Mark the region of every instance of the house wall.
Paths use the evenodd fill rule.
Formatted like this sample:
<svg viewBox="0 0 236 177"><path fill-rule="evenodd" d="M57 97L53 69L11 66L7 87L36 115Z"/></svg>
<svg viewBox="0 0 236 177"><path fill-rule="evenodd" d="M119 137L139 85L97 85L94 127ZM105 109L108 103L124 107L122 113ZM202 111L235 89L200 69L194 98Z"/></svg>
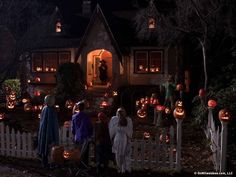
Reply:
<svg viewBox="0 0 236 177"><path fill-rule="evenodd" d="M138 48L132 48L131 51L130 58L126 61L128 61L127 64L128 80L130 85L159 85L165 82L165 81L169 74L173 74L174 76L176 69L176 53L174 48L160 48L140 47ZM134 70L134 50L141 50L164 50L163 67L163 72L161 73L149 73L145 74L135 73Z"/></svg>

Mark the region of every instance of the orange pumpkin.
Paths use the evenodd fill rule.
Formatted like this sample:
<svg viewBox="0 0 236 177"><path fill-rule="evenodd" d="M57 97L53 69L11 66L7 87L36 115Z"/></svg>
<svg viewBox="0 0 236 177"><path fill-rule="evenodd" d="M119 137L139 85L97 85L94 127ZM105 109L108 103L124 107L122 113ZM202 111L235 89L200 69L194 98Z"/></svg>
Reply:
<svg viewBox="0 0 236 177"><path fill-rule="evenodd" d="M226 122L230 120L230 114L227 109L221 109L218 114L219 118L221 121L225 121Z"/></svg>
<svg viewBox="0 0 236 177"><path fill-rule="evenodd" d="M166 107L165 110L165 114L170 114L171 113L171 109L168 107Z"/></svg>
<svg viewBox="0 0 236 177"><path fill-rule="evenodd" d="M164 142L165 141L167 143L171 142L170 141L170 139L169 135L166 135ZM159 138L161 143L162 142L163 142L163 135L161 134Z"/></svg>
<svg viewBox="0 0 236 177"><path fill-rule="evenodd" d="M175 104L175 107L183 107L183 101L181 100L177 100Z"/></svg>
<svg viewBox="0 0 236 177"><path fill-rule="evenodd" d="M24 103L24 111L26 112L30 112L32 109L32 105L30 103L26 103L25 105Z"/></svg>
<svg viewBox="0 0 236 177"><path fill-rule="evenodd" d="M185 110L181 107L176 107L173 112L173 116L177 119L181 119L185 118Z"/></svg>
<svg viewBox="0 0 236 177"><path fill-rule="evenodd" d="M215 108L217 104L217 102L215 100L211 99L209 100L208 101L208 107L211 108Z"/></svg>
<svg viewBox="0 0 236 177"><path fill-rule="evenodd" d="M148 139L149 137L150 139L150 133L148 132L144 132L143 134L144 138Z"/></svg>
<svg viewBox="0 0 236 177"><path fill-rule="evenodd" d="M5 118L5 113L0 113L0 120L6 119Z"/></svg>
<svg viewBox="0 0 236 177"><path fill-rule="evenodd" d="M69 160L78 161L80 160L80 150L77 148L73 149L70 149L64 150L63 155L64 158Z"/></svg>
<svg viewBox="0 0 236 177"><path fill-rule="evenodd" d="M147 114L147 111L144 109L139 109L137 112L137 116L140 118L146 118Z"/></svg>

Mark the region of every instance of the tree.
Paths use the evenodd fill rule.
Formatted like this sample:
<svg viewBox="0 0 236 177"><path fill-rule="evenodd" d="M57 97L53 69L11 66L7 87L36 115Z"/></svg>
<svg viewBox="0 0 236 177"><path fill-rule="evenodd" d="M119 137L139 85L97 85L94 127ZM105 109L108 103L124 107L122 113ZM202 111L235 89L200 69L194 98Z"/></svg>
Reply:
<svg viewBox="0 0 236 177"><path fill-rule="evenodd" d="M37 22L41 20L42 16L47 12L49 6L41 3L37 0L0 0L0 26L8 29L12 35L14 39L14 46L12 46L13 50L13 56L8 58L8 62L0 70L1 75L0 80L0 85L7 78L14 78L16 75L17 69L20 63L20 62L24 60L25 52L28 52L26 47L35 42L39 38L42 33L42 29L38 29L38 33L34 33L39 36L34 36L34 39L28 37L33 34L31 34L32 30L30 30ZM1 47L8 47L6 46L0 46Z"/></svg>
<svg viewBox="0 0 236 177"><path fill-rule="evenodd" d="M233 6L233 1L229 0L210 0L206 1L194 0L178 0L172 1L173 7L167 11L161 9L157 10L164 13L159 13L159 17L160 25L156 29L151 32L147 32L155 35L158 42L163 44L176 42L181 41L184 37L188 37L197 40L199 45L201 49L203 62L204 80L204 88L207 89L208 81L208 73L207 62L212 58L209 56L215 48L212 50L212 41L219 37L219 40L217 40L217 47L221 46L224 42L229 36L231 28L231 22L232 10L230 10ZM143 21L137 20L136 21L138 24L146 22L150 15L145 15L150 13L150 8L158 7L158 3L155 4L153 0L151 0L148 7L146 8L147 10L140 11L137 16L143 18ZM136 30L139 36L143 36L147 39L146 37L150 37L150 35L140 35L141 32L143 34L142 25L136 25ZM162 3L163 5L164 1L159 1ZM153 12L151 15L155 15Z"/></svg>
<svg viewBox="0 0 236 177"><path fill-rule="evenodd" d="M55 94L57 99L60 104L64 104L66 100L69 100L78 101L79 99L83 99L85 88L85 82L83 73L81 67L79 63L65 63L61 65L60 65L58 70L56 74L56 77L57 85L55 89Z"/></svg>

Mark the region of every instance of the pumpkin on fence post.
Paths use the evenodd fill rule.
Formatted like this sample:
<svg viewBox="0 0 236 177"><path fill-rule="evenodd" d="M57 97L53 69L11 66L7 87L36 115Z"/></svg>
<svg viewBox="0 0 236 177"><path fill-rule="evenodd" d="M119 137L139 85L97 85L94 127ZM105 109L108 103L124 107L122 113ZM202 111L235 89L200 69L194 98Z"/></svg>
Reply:
<svg viewBox="0 0 236 177"><path fill-rule="evenodd" d="M230 114L227 109L221 109L218 114L220 121L227 122L230 120Z"/></svg>
<svg viewBox="0 0 236 177"><path fill-rule="evenodd" d="M213 99L209 99L208 102L208 107L212 109L213 109L217 106L217 102Z"/></svg>

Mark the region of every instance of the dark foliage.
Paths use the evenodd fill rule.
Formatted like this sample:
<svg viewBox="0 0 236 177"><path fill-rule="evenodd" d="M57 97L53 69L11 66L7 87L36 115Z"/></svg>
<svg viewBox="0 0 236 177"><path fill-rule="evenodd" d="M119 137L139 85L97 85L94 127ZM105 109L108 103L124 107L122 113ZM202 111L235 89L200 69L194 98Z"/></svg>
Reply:
<svg viewBox="0 0 236 177"><path fill-rule="evenodd" d="M55 89L55 92L56 98L59 104L64 104L66 100L70 99L74 101L76 101L83 98L83 96L85 92L85 84L84 75L81 68L80 64L76 63L65 63L61 65L60 65L57 74L56 72L56 77L57 85Z"/></svg>

